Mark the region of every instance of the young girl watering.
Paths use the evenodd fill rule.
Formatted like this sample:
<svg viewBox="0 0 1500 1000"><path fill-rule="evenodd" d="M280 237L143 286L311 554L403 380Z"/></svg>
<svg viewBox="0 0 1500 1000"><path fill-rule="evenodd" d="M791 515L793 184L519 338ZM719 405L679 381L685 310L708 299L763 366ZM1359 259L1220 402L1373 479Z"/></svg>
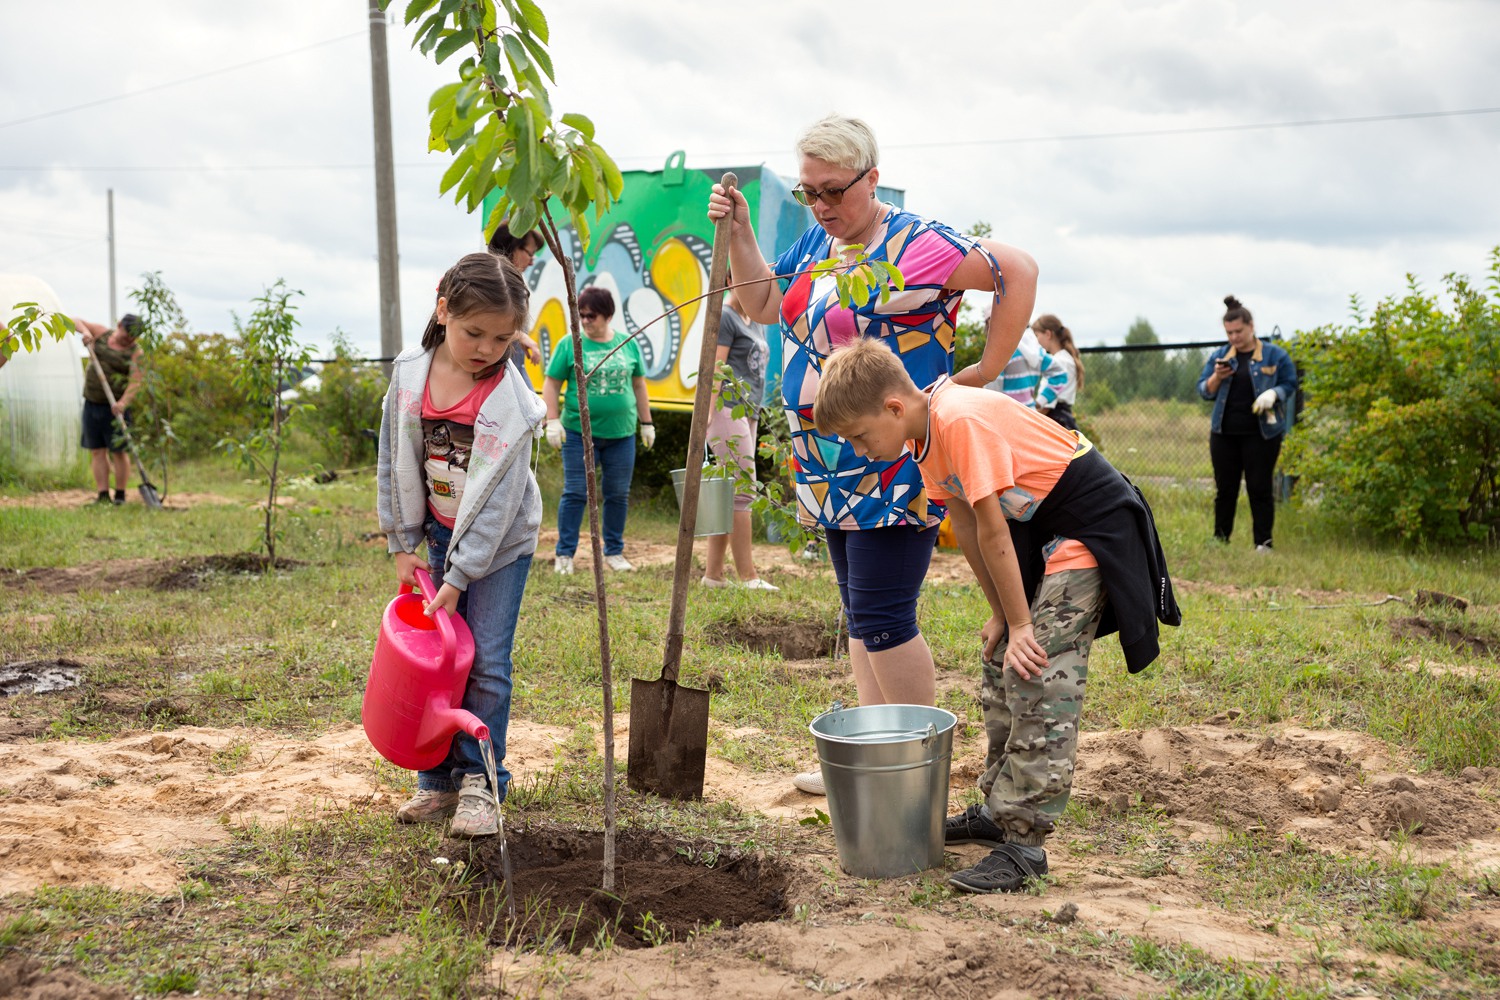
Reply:
<svg viewBox="0 0 1500 1000"><path fill-rule="evenodd" d="M401 584L415 585L415 572L426 564L438 589L426 610L430 616L440 608L462 615L474 636L475 656L461 705L489 727L498 766L498 797L504 798L510 776L503 763L512 688L512 649L518 614L541 520L541 494L528 462L533 438L545 409L529 385L504 363L513 341L527 324L529 293L519 272L508 262L487 253L468 254L445 273L419 349L407 349L395 359L382 419L378 473L378 511ZM496 834L499 821L476 739L459 732L441 766L419 772L416 795L397 810L399 821L439 823L452 815L451 835L473 837ZM426 540L426 560L416 551Z"/></svg>

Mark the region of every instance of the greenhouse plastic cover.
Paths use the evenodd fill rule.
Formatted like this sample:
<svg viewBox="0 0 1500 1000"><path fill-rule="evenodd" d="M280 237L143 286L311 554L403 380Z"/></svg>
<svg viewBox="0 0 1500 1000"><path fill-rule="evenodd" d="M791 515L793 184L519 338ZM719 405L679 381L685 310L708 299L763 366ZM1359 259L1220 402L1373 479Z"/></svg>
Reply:
<svg viewBox="0 0 1500 1000"><path fill-rule="evenodd" d="M36 352L19 351L0 370L0 451L6 454L14 467L28 471L66 467L77 460L80 434L83 379L82 361L86 356L78 336L71 334L59 342L47 337ZM60 310L61 305L52 289L40 279L28 275L0 274L0 317L9 322L20 302L35 302L48 311Z"/></svg>

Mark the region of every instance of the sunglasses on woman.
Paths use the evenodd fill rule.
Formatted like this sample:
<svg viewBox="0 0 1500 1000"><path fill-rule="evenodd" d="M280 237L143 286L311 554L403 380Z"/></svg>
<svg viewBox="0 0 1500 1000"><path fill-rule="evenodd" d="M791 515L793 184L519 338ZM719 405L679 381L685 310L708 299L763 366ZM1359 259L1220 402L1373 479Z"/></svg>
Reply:
<svg viewBox="0 0 1500 1000"><path fill-rule="evenodd" d="M820 191L807 188L800 184L792 189L792 195L799 204L810 207L814 202L819 201L830 207L836 207L840 205L846 192L866 176L871 168L866 168L847 184L838 188L827 188Z"/></svg>

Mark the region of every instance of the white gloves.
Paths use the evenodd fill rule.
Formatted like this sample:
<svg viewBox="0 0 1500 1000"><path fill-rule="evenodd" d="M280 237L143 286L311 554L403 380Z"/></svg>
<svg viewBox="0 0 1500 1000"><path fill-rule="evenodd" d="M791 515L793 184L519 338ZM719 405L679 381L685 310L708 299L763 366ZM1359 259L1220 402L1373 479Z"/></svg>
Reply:
<svg viewBox="0 0 1500 1000"><path fill-rule="evenodd" d="M1258 396L1252 405L1252 411L1258 414L1272 410L1278 400L1277 394L1274 389L1267 389Z"/></svg>
<svg viewBox="0 0 1500 1000"><path fill-rule="evenodd" d="M545 424L545 437L549 445L555 449L560 449L562 445L564 436L564 430L561 418L547 420Z"/></svg>
<svg viewBox="0 0 1500 1000"><path fill-rule="evenodd" d="M654 445L656 438L656 431L653 423L643 423L640 427L640 434L642 445L645 450L650 450Z"/></svg>

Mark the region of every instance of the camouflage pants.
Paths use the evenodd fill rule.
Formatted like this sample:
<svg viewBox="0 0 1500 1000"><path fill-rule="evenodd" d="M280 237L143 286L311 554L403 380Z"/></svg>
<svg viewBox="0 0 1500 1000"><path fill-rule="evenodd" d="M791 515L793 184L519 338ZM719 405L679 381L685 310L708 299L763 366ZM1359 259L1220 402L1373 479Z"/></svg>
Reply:
<svg viewBox="0 0 1500 1000"><path fill-rule="evenodd" d="M1032 604L1034 635L1050 661L1040 676L1024 680L1014 672L1003 670L1003 646L997 648L998 660L984 662L981 696L988 741L986 768L979 781L993 820L1018 844L1041 844L1053 829L1070 796L1078 741L1078 723L1084 699L1088 658L1105 600L1099 569L1063 570L1045 577Z"/></svg>

